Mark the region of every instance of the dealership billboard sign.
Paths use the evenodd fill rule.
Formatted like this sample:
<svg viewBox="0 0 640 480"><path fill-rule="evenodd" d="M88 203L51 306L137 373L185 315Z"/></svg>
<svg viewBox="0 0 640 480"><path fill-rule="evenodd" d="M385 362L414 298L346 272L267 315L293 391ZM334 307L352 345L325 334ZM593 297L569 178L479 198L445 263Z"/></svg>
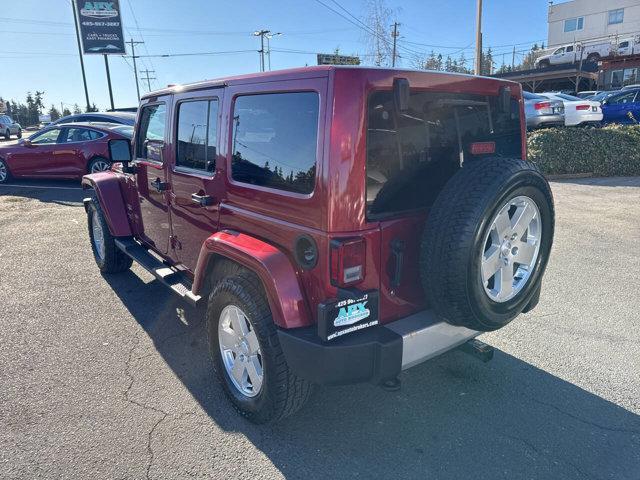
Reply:
<svg viewBox="0 0 640 480"><path fill-rule="evenodd" d="M318 53L317 56L317 65L360 65L360 58L356 56L347 56L335 54L322 54Z"/></svg>
<svg viewBox="0 0 640 480"><path fill-rule="evenodd" d="M126 54L119 0L103 1L75 0L75 5L82 46L84 54Z"/></svg>

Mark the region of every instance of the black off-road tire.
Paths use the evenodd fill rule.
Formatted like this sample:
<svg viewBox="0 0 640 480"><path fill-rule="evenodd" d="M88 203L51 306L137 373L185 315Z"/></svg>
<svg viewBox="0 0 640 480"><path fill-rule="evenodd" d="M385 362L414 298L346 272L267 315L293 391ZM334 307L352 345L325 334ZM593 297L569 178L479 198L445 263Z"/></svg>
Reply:
<svg viewBox="0 0 640 480"><path fill-rule="evenodd" d="M11 173L6 162L2 159L0 157L0 170L5 173L3 174L5 175L0 175L0 183L5 183L12 179L11 174Z"/></svg>
<svg viewBox="0 0 640 480"><path fill-rule="evenodd" d="M439 195L429 214L421 244L420 268L424 290L428 300L438 316L449 323L481 331L491 331L502 327L530 306L535 306L543 274L547 264L552 244L554 227L554 210L552 194L548 183L535 164L520 159L498 158L488 158L467 162L449 181ZM539 210L542 229L539 252L528 280L514 297L504 302L493 301L485 291L480 271L485 238L495 216L508 201L519 196L527 196L535 202Z"/></svg>
<svg viewBox="0 0 640 480"><path fill-rule="evenodd" d="M114 238L111 234L107 225L104 214L98 200L94 194L91 201L88 205L87 217L90 242L95 261L102 273L118 273L128 270L132 264L132 259L118 248L115 244ZM97 220L102 231L104 247L104 254L102 255L98 252L94 236L93 224Z"/></svg>
<svg viewBox="0 0 640 480"><path fill-rule="evenodd" d="M302 407L311 395L312 387L311 383L294 375L290 370L280 346L276 327L273 322L271 312L260 281L253 273L240 268L234 275L217 280L209 296L207 312L207 329L210 352L216 373L226 394L237 411L251 422L259 424L277 421L294 413ZM224 365L219 344L218 325L222 311L227 305L234 305L240 308L245 314L257 336L260 349L263 368L263 380L262 387L257 395L252 397L243 394L233 383Z"/></svg>

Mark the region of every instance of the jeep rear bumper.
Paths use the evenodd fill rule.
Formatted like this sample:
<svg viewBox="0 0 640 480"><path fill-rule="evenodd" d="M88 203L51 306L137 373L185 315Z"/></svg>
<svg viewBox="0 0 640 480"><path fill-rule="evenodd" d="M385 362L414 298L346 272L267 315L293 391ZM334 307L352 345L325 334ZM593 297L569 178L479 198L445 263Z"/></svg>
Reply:
<svg viewBox="0 0 640 480"><path fill-rule="evenodd" d="M315 327L286 330L278 329L280 342L289 367L295 374L317 384L330 385L354 383L367 381L378 383L395 378L401 371L441 354L464 343L480 334L481 332L451 325L437 319L431 310L426 310L391 323L370 328L324 343L319 337Z"/></svg>

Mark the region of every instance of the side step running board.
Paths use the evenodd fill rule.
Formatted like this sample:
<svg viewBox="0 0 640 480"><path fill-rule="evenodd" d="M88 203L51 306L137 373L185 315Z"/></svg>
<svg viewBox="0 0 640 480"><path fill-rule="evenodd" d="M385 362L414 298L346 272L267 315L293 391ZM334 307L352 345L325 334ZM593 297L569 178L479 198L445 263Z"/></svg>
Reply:
<svg viewBox="0 0 640 480"><path fill-rule="evenodd" d="M158 281L169 288L176 294L192 305L197 306L202 297L192 293L190 282L179 272L166 265L152 255L142 246L133 239L128 239L116 238L115 241L116 246L153 275Z"/></svg>

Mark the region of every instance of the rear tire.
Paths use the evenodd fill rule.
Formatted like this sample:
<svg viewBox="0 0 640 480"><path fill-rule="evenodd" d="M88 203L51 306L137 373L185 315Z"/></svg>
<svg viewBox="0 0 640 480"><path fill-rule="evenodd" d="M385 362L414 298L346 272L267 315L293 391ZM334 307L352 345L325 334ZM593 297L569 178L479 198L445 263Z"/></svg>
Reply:
<svg viewBox="0 0 640 480"><path fill-rule="evenodd" d="M424 291L437 315L449 323L481 331L491 331L503 327L530 305L534 305L552 245L554 225L554 211L552 194L547 181L533 163L518 159L488 158L467 162L449 181L439 195L430 212L422 239L420 263Z"/></svg>
<svg viewBox="0 0 640 480"><path fill-rule="evenodd" d="M102 157L95 157L89 162L88 169L89 174L101 172L110 170L111 164L108 160Z"/></svg>
<svg viewBox="0 0 640 480"><path fill-rule="evenodd" d="M8 166L4 160L0 158L0 184L8 182L11 178L11 174L9 170Z"/></svg>
<svg viewBox="0 0 640 480"><path fill-rule="evenodd" d="M132 264L132 259L118 248L115 244L114 238L110 232L101 207L97 198L93 196L91 201L88 206L88 227L92 250L96 263L102 273L118 273L128 270Z"/></svg>
<svg viewBox="0 0 640 480"><path fill-rule="evenodd" d="M549 60L543 60L538 63L538 67L539 69L546 68L550 67L550 63Z"/></svg>
<svg viewBox="0 0 640 480"><path fill-rule="evenodd" d="M592 53L587 56L586 61L588 63L596 63L599 61L600 57L601 56L597 53Z"/></svg>
<svg viewBox="0 0 640 480"><path fill-rule="evenodd" d="M310 397L312 386L309 382L294 375L290 370L279 343L277 331L260 281L250 271L240 270L234 275L223 278L217 282L210 293L207 311L207 328L210 351L216 373L228 398L239 413L253 423L260 424L279 420L298 411ZM247 329L245 334L228 339L229 334L233 334L241 328L229 328L230 317L242 322L242 329ZM237 374L232 373L236 362L240 362ZM261 378L255 375L262 373ZM234 345L233 338L237 340Z"/></svg>
<svg viewBox="0 0 640 480"><path fill-rule="evenodd" d="M4 134L6 140L10 140L11 134L10 135L10 131L8 128L5 132L5 136Z"/></svg>

